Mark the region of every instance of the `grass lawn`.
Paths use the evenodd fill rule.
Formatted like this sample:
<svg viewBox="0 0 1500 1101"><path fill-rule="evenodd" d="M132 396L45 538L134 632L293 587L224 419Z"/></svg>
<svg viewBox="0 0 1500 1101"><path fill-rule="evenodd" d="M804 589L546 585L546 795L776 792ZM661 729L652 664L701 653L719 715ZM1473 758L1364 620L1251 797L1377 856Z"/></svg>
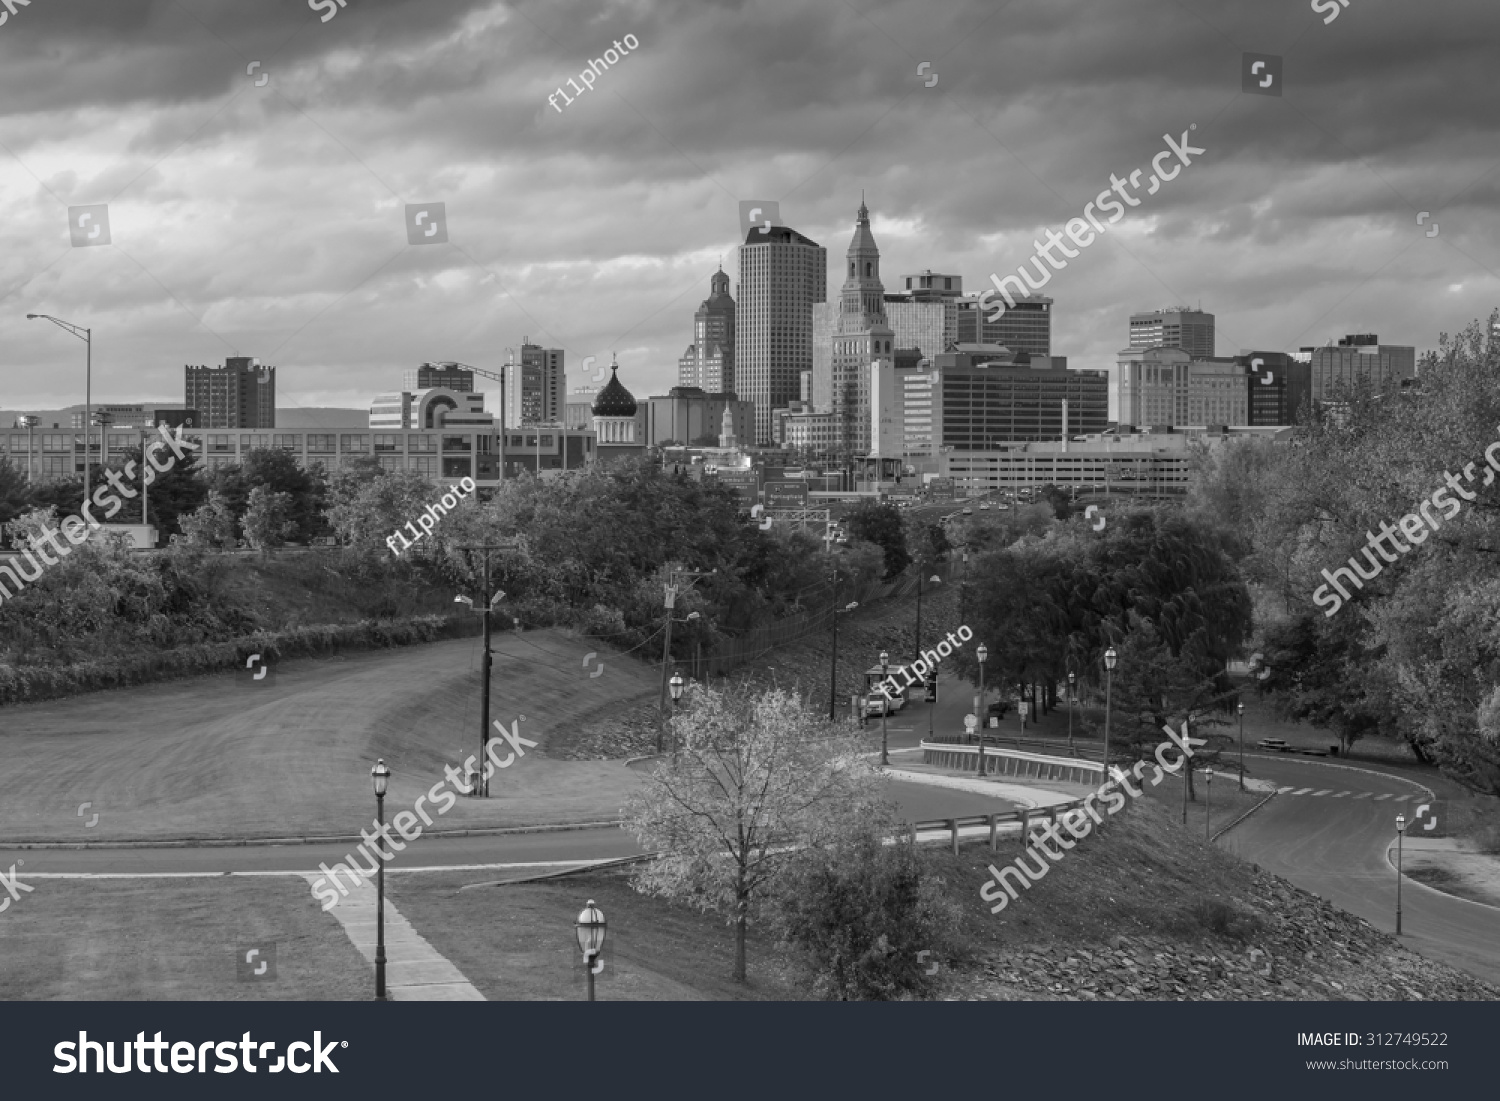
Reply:
<svg viewBox="0 0 1500 1101"><path fill-rule="evenodd" d="M345 1000L370 998L374 975L334 918L319 911L301 878L268 876L135 880L37 880L0 918L0 999L7 1001L50 1000ZM269 942L276 944L276 980L239 981L235 964L242 950Z"/></svg>
<svg viewBox="0 0 1500 1101"><path fill-rule="evenodd" d="M586 998L586 981L572 922L592 898L608 922L604 971L595 978L597 1001L803 1000L808 997L790 963L751 927L747 948L749 986L732 981L734 931L719 918L635 893L629 885L630 868L573 875L551 880L460 888L480 881L483 873L443 873L390 877L386 887L399 911L490 1000L573 1000Z"/></svg>

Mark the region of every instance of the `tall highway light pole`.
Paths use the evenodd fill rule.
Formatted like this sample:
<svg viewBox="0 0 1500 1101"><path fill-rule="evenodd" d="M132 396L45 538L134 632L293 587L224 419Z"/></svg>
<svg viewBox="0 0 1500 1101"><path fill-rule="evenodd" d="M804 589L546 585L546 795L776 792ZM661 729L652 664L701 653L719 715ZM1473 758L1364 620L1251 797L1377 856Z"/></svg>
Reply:
<svg viewBox="0 0 1500 1101"><path fill-rule="evenodd" d="M86 406L84 422L84 492L83 496L85 504L90 500L90 430L92 422L91 389L91 330L46 314L26 314L27 319L46 319L86 342Z"/></svg>

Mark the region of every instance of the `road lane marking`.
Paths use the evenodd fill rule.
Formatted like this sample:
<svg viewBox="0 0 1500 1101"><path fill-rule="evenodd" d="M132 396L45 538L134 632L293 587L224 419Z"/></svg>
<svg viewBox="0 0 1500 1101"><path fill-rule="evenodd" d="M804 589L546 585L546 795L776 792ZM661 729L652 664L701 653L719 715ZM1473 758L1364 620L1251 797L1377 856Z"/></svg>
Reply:
<svg viewBox="0 0 1500 1101"><path fill-rule="evenodd" d="M1290 786L1278 788L1278 794L1286 794L1294 792L1294 787Z"/></svg>
<svg viewBox="0 0 1500 1101"><path fill-rule="evenodd" d="M1302 795L1306 794L1312 790L1311 788L1303 788L1292 793L1295 795Z"/></svg>
<svg viewBox="0 0 1500 1101"><path fill-rule="evenodd" d="M1355 796L1356 799L1362 799L1371 797L1373 793L1369 792L1362 792Z"/></svg>
<svg viewBox="0 0 1500 1101"><path fill-rule="evenodd" d="M1391 793L1386 793L1375 796L1375 801L1383 800L1391 798Z"/></svg>
<svg viewBox="0 0 1500 1101"><path fill-rule="evenodd" d="M1348 791L1342 791L1332 797L1337 798L1341 798L1352 793Z"/></svg>
<svg viewBox="0 0 1500 1101"><path fill-rule="evenodd" d="M1314 793L1314 796L1317 797L1329 794L1332 789L1326 789Z"/></svg>

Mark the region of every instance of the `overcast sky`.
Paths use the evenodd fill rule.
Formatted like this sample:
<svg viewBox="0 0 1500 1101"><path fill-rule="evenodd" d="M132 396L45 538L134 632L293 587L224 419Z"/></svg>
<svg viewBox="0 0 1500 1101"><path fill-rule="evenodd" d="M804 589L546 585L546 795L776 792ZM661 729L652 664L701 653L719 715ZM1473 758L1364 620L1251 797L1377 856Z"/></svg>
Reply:
<svg viewBox="0 0 1500 1101"><path fill-rule="evenodd" d="M1184 131L1206 152L1053 276L1054 350L1077 368L1112 364L1133 310L1197 302L1217 315L1220 356L1248 347L1285 351L1362 331L1423 350L1500 304L1500 142L1496 142L1500 4L1490 0L1350 0L1331 24L1305 0L820 0L816 2L351 0L326 22L303 0L15 0L0 47L0 409L51 408L83 400L82 343L26 312L47 312L95 329L94 400L182 399L182 367L246 354L278 367L278 406L362 406L421 361L451 359L494 368L522 339L567 349L570 389L583 382L582 359L619 353L622 380L638 397L668 388L719 259L735 279L739 199L777 199L784 222L829 248L832 298L864 188L888 290L921 268L962 275L971 291L1031 260L1034 238L1076 216L1116 175L1128 177ZM448 244L408 245L404 204L446 203ZM67 207L108 203L111 245L72 247ZM1280 98L1241 91L1244 52L1284 56ZM580 97L566 83L627 33L640 43ZM575 101L548 105L560 85Z"/></svg>

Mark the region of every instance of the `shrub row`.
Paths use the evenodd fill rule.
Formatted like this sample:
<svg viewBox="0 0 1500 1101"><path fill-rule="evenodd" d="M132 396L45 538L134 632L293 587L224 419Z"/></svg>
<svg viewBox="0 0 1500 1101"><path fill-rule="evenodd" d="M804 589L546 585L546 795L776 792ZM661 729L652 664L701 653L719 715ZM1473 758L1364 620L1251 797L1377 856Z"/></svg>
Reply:
<svg viewBox="0 0 1500 1101"><path fill-rule="evenodd" d="M0 664L0 705L62 697L81 692L101 690L244 668L248 657L259 652L268 663L298 656L421 644L444 639L474 636L481 629L477 617L449 617L425 615L399 619L363 620L347 624L310 625L256 633L238 639L121 656L109 661L88 661L60 667L19 667Z"/></svg>

